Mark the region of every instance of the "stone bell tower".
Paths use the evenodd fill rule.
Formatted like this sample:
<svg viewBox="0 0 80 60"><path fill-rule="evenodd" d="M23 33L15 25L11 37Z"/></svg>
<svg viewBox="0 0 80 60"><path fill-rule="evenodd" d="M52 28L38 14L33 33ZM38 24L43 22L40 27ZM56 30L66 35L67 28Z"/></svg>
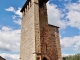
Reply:
<svg viewBox="0 0 80 60"><path fill-rule="evenodd" d="M53 25L49 25L48 22L47 17L47 13L46 2L47 4L48 0L27 0L23 7L22 7L21 11L23 15L22 16L22 21L21 34L21 38L20 53L20 60L62 60L61 53L60 41L59 36L58 27Z"/></svg>

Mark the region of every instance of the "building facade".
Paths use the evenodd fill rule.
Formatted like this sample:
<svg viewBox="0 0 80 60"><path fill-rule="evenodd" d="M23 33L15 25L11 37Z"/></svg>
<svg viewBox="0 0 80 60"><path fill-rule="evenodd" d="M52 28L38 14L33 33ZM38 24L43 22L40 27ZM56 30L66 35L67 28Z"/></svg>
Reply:
<svg viewBox="0 0 80 60"><path fill-rule="evenodd" d="M24 5L21 10L22 14L22 20L21 33L21 37L20 52L20 60L62 60L61 53L60 41L59 37L59 33L58 29L59 27L53 25L49 25L48 23L47 14L47 10L46 3L49 1L47 0L27 0L25 4Z"/></svg>

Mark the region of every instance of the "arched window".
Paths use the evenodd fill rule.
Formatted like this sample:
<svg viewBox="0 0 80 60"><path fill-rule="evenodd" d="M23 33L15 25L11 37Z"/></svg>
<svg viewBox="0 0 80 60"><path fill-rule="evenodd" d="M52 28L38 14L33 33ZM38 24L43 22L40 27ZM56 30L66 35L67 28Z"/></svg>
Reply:
<svg viewBox="0 0 80 60"><path fill-rule="evenodd" d="M48 59L44 57L43 60L47 60Z"/></svg>

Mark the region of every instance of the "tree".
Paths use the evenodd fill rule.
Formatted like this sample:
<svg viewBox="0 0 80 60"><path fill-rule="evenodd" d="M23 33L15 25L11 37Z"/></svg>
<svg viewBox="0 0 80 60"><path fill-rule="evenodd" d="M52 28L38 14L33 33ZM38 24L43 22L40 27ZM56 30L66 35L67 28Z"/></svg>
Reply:
<svg viewBox="0 0 80 60"><path fill-rule="evenodd" d="M77 54L68 56L62 58L62 60L80 60L80 54Z"/></svg>

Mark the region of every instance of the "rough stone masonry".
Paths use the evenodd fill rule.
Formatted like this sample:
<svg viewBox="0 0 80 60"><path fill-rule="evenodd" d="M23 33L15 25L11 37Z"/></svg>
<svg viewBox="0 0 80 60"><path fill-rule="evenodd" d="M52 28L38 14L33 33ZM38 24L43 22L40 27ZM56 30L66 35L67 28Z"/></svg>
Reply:
<svg viewBox="0 0 80 60"><path fill-rule="evenodd" d="M59 33L58 29L59 27L53 25L49 25L48 23L47 14L46 2L47 4L48 0L27 0L25 4L24 5L21 10L22 14L22 20L21 33L21 37L20 52L20 60L62 60L61 52L60 41L59 37Z"/></svg>

